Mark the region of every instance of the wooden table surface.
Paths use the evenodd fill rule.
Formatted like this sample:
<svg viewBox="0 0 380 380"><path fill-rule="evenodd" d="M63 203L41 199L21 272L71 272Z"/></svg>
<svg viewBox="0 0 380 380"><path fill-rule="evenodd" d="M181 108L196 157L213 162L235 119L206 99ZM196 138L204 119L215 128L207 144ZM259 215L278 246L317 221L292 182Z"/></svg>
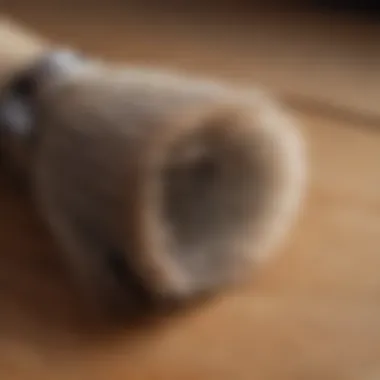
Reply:
<svg viewBox="0 0 380 380"><path fill-rule="evenodd" d="M208 304L149 327L126 326L119 329L97 325L78 304L74 291L65 280L55 257L54 249L42 226L38 224L28 203L14 191L4 175L0 177L0 378L5 380L62 379L152 380L156 379L207 380L213 379L324 380L374 380L380 378L380 135L378 129L359 121L339 120L328 113L294 110L306 137L309 148L310 172L309 194L300 220L286 246L275 260L267 264L249 286L223 295ZM231 68L228 79L235 79L233 72L251 79L252 69L258 74L261 66L239 65L230 57L234 54L220 44L215 56L225 58L219 67L216 59L208 61L202 53L200 38L196 33L187 36L187 51L175 35L170 38L148 33L151 27L136 17L135 24L128 27L109 11L96 18L79 12L77 18L59 17L63 10L50 11L48 19L43 9L26 10L15 2L4 10L54 39L77 44L88 50L111 58L138 59L153 63L167 63L201 72L217 74L221 66ZM237 43L241 56L245 55L240 38ZM155 37L161 46L154 48ZM278 49L285 46L279 42Z"/></svg>

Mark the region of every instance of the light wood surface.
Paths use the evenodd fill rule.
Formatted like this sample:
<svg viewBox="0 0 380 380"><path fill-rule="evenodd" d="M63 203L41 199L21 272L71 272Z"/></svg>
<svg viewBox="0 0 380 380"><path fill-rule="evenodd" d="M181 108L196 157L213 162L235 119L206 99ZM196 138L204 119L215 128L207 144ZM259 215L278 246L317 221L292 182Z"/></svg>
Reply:
<svg viewBox="0 0 380 380"><path fill-rule="evenodd" d="M126 326L120 329L98 324L83 311L69 283L65 280L55 256L54 248L42 226L38 224L28 203L14 190L3 175L0 180L0 378L13 380L46 379L99 379L120 380L125 378L146 380L161 379L247 379L292 380L296 379L371 380L380 378L380 135L377 130L359 122L340 121L324 112L295 111L309 146L310 172L309 194L300 222L278 258L263 268L251 285L224 295L183 315L167 319L150 327ZM243 78L254 79L250 65L238 63L230 47L220 42L220 48L204 53L205 38L190 33L181 40L177 35L167 36L149 33L148 21L141 21L141 27L121 22L114 11L104 11L101 17L82 13L83 21L55 13L36 9L28 11L16 6L7 9L53 39L76 43L86 49L114 59L137 59L153 64L168 64L239 81ZM241 60L247 57L241 47L250 43L237 39ZM357 75L368 76L367 70L358 70ZM332 82L329 91L337 90L338 85ZM350 70L349 64L341 64L345 70ZM311 83L304 79L304 87ZM279 42L277 51L284 47ZM283 66L277 64L279 73Z"/></svg>
<svg viewBox="0 0 380 380"><path fill-rule="evenodd" d="M259 2L251 1L213 1L131 0L127 1L113 0L106 1L76 0L36 0L33 7L26 5L25 0L3 0L0 8L7 14L15 17L57 41L67 43L107 58L137 64L159 65L183 69L220 77L243 84L258 83L272 88L296 105L310 105L310 99L323 104L324 108L343 108L348 114L358 114L362 119L380 124L380 109L377 102L380 97L380 50L378 46L380 35L380 24L360 17L355 18L340 14L336 15L311 11L306 7L270 7L272 3L297 3L297 0ZM268 4L268 9L263 10L263 4ZM199 6L190 6L193 2ZM149 5L144 7L140 3Z"/></svg>

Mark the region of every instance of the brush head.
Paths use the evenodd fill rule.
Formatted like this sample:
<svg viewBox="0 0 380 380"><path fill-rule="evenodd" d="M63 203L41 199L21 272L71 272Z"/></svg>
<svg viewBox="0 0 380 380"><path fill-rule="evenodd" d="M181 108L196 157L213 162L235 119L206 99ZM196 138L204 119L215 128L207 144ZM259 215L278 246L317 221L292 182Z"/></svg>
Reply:
<svg viewBox="0 0 380 380"><path fill-rule="evenodd" d="M14 134L17 141L25 141L31 130L37 137L34 141L32 153L24 162L39 210L59 242L73 272L91 294L108 302L126 304L137 298L144 301L172 299L181 300L212 292L242 279L251 272L254 264L269 255L291 225L301 201L304 188L305 161L303 143L293 122L279 106L262 93L238 90L207 81L174 74L140 69L111 67L102 63L78 59L55 53L46 57L25 75L36 84L28 100L22 99L10 89L9 93L26 107L24 128L28 133ZM2 128L14 132L17 123L7 120ZM10 111L10 103L3 102L0 115Z"/></svg>

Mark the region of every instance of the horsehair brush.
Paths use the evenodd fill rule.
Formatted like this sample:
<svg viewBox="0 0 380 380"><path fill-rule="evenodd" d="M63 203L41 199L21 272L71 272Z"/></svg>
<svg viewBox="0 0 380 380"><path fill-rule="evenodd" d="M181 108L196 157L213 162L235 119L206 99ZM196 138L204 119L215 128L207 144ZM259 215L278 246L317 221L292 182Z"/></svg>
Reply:
<svg viewBox="0 0 380 380"><path fill-rule="evenodd" d="M87 296L105 306L164 302L168 300L188 300L203 294L213 293L248 278L256 264L271 256L292 226L303 198L305 179L305 152L303 140L294 121L276 101L260 91L239 89L222 84L173 72L143 68L119 67L87 57L80 57L70 50L44 49L33 56L29 63L17 68L2 87L0 106L1 147L6 162L19 177L24 179L40 214L52 232L72 273ZM9 44L9 56L13 55L15 46ZM8 53L1 47L0 53L4 60Z"/></svg>

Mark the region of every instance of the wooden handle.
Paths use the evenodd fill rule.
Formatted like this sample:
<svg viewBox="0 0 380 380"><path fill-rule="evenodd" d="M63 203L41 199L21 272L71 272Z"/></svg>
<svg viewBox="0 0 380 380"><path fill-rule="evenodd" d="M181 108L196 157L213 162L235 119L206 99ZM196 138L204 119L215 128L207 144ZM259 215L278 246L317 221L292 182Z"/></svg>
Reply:
<svg viewBox="0 0 380 380"><path fill-rule="evenodd" d="M0 86L16 71L29 64L48 49L48 45L47 41L27 29L7 18L1 16L0 21Z"/></svg>

